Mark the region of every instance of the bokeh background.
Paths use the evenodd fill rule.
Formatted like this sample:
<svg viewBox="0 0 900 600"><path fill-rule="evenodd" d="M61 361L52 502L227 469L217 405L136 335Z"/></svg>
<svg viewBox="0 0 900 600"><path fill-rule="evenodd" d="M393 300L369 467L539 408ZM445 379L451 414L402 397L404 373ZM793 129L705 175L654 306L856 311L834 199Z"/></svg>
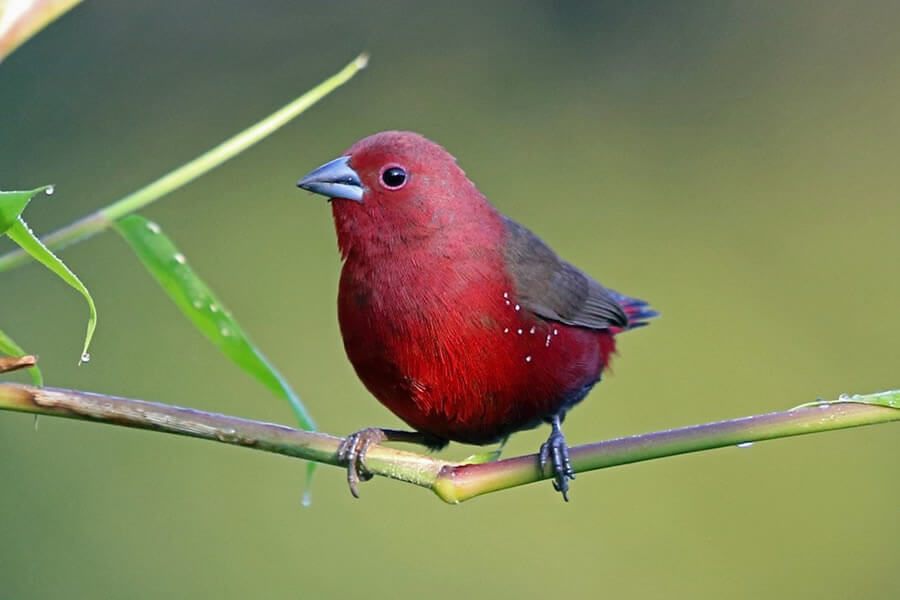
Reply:
<svg viewBox="0 0 900 600"><path fill-rule="evenodd" d="M570 417L565 432L575 443L787 408L817 398L898 387L900 212L900 8L893 2L355 2L169 2L94 0L74 9L0 64L0 188L19 189L55 182L57 193L34 200L25 217L38 232L48 232L125 194L205 150L316 84L365 49L373 54L369 69L292 124L233 161L144 211L163 226L304 399L323 430L340 435L368 425L400 425L360 386L343 354L334 312L339 263L329 209L321 199L294 189L295 180L365 135L391 127L417 130L445 145L498 208L537 231L563 255L610 286L651 301L664 315L650 327L623 337L614 371ZM349 497L341 470L324 467L316 474L311 508L300 507L304 469L300 461L194 440L58 419L0 413L0 598L323 597L897 598L900 588L895 572L900 536L897 426L886 425L701 453L581 475L566 506L546 482L447 507L424 490L381 479L365 485L360 502ZM291 423L291 411L231 364L191 328L114 234L108 233L64 251L63 257L92 289L101 314L91 364L76 368L86 316L82 299L34 264L0 275L2 328L40 358L49 383ZM547 434L542 429L513 437L507 455L535 451ZM474 449L452 444L444 455L461 459Z"/></svg>

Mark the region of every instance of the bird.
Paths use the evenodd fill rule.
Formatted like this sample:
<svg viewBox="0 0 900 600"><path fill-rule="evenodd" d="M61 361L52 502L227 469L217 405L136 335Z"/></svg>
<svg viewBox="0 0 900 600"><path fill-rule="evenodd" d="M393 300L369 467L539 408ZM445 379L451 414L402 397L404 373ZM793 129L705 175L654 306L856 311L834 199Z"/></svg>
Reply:
<svg viewBox="0 0 900 600"><path fill-rule="evenodd" d="M552 428L538 455L539 465L566 502L574 474L561 425L567 413L590 392L608 366L619 333L645 325L657 313L645 302L605 287L562 258L530 230L498 212L468 178L449 151L420 134L406 131L384 131L361 139L340 156L320 166L298 181L297 187L326 197L330 201L342 264L337 297L338 320L346 355L366 389L382 404L411 427L413 431L368 427L346 437L338 449L338 459L346 465L350 493L358 498L358 482L373 477L365 467L365 455L370 445L386 441L413 442L438 451L451 441L477 445L503 443L513 433L547 424Z"/></svg>

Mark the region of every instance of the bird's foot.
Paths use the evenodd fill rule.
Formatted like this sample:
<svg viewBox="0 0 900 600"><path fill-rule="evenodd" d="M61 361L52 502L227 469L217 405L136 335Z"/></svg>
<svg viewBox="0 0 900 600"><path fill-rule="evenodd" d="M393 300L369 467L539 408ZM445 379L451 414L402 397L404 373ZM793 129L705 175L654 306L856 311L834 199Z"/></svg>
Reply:
<svg viewBox="0 0 900 600"><path fill-rule="evenodd" d="M552 464L553 485L554 489L562 494L564 501L568 502L569 479L575 480L575 474L571 465L567 443L561 430L559 417L554 417L552 421L553 429L547 441L541 446L539 457L541 470L545 470L548 462Z"/></svg>
<svg viewBox="0 0 900 600"><path fill-rule="evenodd" d="M360 481L369 481L374 475L367 470L364 463L366 454L371 445L380 443L389 439L386 431L380 428L370 427L356 432L348 436L341 444L338 449L337 456L340 461L347 463L347 479L351 494L356 498L359 498L358 485Z"/></svg>
<svg viewBox="0 0 900 600"><path fill-rule="evenodd" d="M368 481L374 476L365 466L366 454L371 445L387 441L415 443L424 445L432 450L440 450L448 444L447 440L426 433L369 427L356 432L347 437L340 445L337 452L338 461L347 463L347 478L350 490L354 497L359 498L358 485L360 481Z"/></svg>

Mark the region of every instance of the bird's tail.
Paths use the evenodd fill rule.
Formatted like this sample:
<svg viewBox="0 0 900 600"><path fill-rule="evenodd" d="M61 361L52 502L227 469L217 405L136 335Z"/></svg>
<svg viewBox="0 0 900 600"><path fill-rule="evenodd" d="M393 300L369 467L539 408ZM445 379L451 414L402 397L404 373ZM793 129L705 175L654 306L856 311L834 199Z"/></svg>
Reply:
<svg viewBox="0 0 900 600"><path fill-rule="evenodd" d="M623 331L633 329L647 325L649 319L659 316L659 313L652 309L647 302L621 294L612 290L609 290L612 295L618 303L622 306L628 318L628 326L617 331Z"/></svg>

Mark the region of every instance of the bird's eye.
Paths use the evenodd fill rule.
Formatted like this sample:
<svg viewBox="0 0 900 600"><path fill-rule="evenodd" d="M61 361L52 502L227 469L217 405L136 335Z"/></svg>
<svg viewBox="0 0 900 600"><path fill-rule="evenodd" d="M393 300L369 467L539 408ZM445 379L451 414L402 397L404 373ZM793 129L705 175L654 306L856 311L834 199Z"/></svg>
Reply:
<svg viewBox="0 0 900 600"><path fill-rule="evenodd" d="M401 167L392 167L385 170L382 174L381 179L385 186L390 189L398 189L406 183L408 177L406 170Z"/></svg>

